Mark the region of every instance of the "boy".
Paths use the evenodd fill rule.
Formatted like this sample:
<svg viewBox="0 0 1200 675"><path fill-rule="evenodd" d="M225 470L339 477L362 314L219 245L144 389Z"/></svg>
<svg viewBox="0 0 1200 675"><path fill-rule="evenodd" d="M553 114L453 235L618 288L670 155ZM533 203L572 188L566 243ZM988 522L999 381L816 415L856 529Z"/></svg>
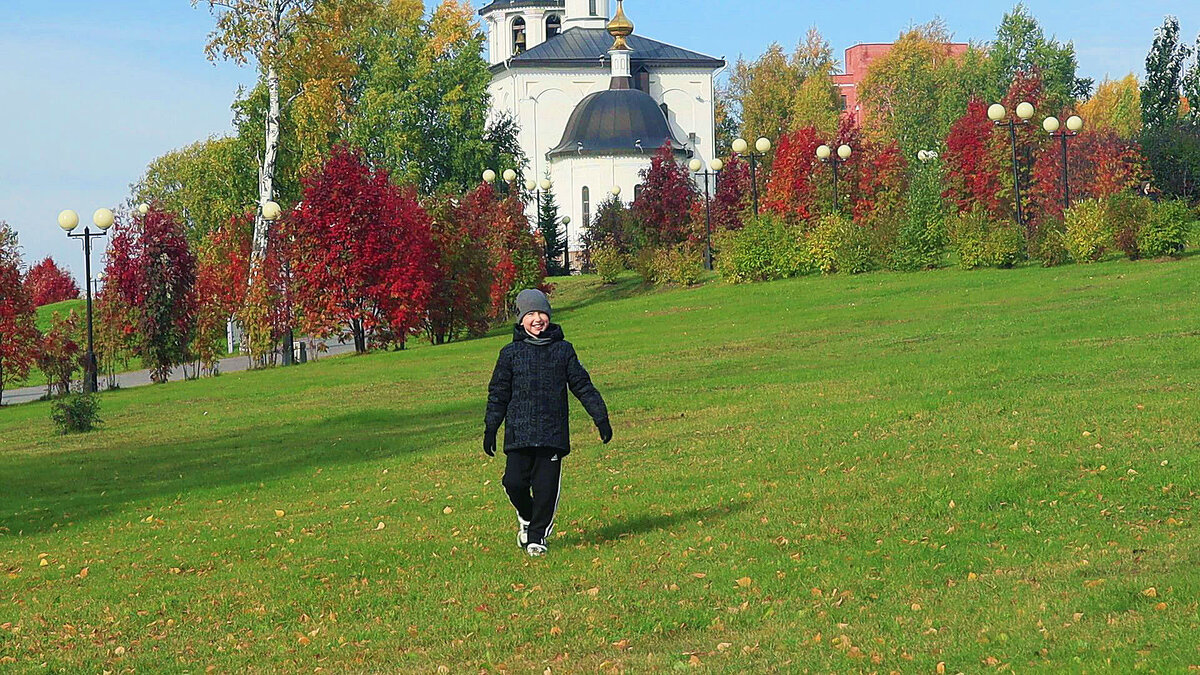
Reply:
<svg viewBox="0 0 1200 675"><path fill-rule="evenodd" d="M484 452L494 458L497 446L496 437L501 422L505 423L504 451L507 456L503 484L518 516L518 544L531 556L541 556L547 552L546 540L551 534L560 491L561 461L570 451L567 388L580 400L596 425L602 442L606 444L613 438L606 405L581 364L572 345L565 341L561 327L550 322L551 309L546 294L530 288L517 296L517 317L513 342L502 348L490 382L485 422Z"/></svg>

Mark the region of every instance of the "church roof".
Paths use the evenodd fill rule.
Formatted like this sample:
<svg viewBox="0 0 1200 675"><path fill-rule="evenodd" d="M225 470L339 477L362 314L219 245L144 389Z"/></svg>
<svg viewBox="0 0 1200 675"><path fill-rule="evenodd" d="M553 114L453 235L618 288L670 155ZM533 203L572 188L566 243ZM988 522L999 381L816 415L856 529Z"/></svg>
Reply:
<svg viewBox="0 0 1200 675"><path fill-rule="evenodd" d="M571 115L560 143L546 154L551 157L562 155L651 155L666 143L670 143L675 152L683 153L686 147L674 137L664 113L650 95L638 89L610 89L590 94L581 101Z"/></svg>
<svg viewBox="0 0 1200 675"><path fill-rule="evenodd" d="M613 44L613 38L606 29L576 28L568 30L508 60L507 67L512 68L550 66L567 66L600 67L607 63L608 53ZM635 34L626 38L632 51L631 58L635 64L655 66L684 66L718 68L724 65L723 60L688 50ZM492 73L503 71L506 67L505 62L491 66ZM518 2L529 0L514 0Z"/></svg>
<svg viewBox="0 0 1200 675"><path fill-rule="evenodd" d="M547 6L561 8L565 7L565 0L494 0L479 10L479 15L484 15L495 10L511 8L530 7L542 7Z"/></svg>

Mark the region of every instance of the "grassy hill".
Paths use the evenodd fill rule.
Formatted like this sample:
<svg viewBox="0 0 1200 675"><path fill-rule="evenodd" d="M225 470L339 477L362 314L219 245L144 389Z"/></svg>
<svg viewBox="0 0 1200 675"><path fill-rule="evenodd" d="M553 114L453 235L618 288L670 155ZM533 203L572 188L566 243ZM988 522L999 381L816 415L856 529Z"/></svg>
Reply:
<svg viewBox="0 0 1200 675"><path fill-rule="evenodd" d="M43 306L36 308L36 321L38 329L44 332L50 328L54 313L58 313L64 317L73 310L80 314L81 318L86 316L86 300L80 299L74 299Z"/></svg>
<svg viewBox="0 0 1200 675"><path fill-rule="evenodd" d="M721 285L640 294L630 278L609 289L585 277L561 282L555 315L609 402L617 437L604 447L574 401L575 452L567 459L556 535L547 559L528 559L514 545L515 520L500 485L502 460L485 458L480 447L486 382L504 337L104 394L104 430L85 436L53 437L44 402L0 410L0 557L9 604L0 621L0 662L59 670L363 672L497 672L698 669L732 672L779 670L945 672L996 670L1182 671L1200 662L1200 536L1195 511L1200 453L1200 257L1182 261L805 279L740 287Z"/></svg>

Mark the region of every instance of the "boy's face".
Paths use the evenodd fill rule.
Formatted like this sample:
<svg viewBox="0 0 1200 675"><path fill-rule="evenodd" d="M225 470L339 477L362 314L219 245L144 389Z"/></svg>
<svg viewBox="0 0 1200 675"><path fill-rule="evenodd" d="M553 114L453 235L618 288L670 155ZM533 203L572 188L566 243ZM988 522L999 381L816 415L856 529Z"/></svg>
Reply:
<svg viewBox="0 0 1200 675"><path fill-rule="evenodd" d="M550 322L549 318L544 312L528 312L522 319L522 324L526 332L531 336L536 337L547 328Z"/></svg>

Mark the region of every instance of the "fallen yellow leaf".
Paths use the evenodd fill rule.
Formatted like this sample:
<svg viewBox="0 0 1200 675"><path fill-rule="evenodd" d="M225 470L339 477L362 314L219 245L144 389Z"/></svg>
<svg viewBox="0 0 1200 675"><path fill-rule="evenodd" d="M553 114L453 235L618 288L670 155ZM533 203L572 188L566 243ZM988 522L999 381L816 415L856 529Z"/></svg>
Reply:
<svg viewBox="0 0 1200 675"><path fill-rule="evenodd" d="M936 666L936 671L939 675L943 675L946 671L946 667L944 662L938 662Z"/></svg>
<svg viewBox="0 0 1200 675"><path fill-rule="evenodd" d="M1164 602L1158 602L1154 607L1154 609L1158 611L1162 611L1167 609L1167 604Z"/></svg>
<svg viewBox="0 0 1200 675"><path fill-rule="evenodd" d="M733 643L725 642L721 642L723 643L718 643L717 647L718 651L723 651L731 647Z"/></svg>
<svg viewBox="0 0 1200 675"><path fill-rule="evenodd" d="M42 566L48 566L49 564L47 560L48 559L42 558L40 561L39 565Z"/></svg>
<svg viewBox="0 0 1200 675"><path fill-rule="evenodd" d="M385 523L381 521L380 521L376 527L375 530L377 531L385 529Z"/></svg>
<svg viewBox="0 0 1200 675"><path fill-rule="evenodd" d="M85 568L82 568L78 575L79 578L85 578L87 577L89 573L89 568L87 567L83 567Z"/></svg>
<svg viewBox="0 0 1200 675"><path fill-rule="evenodd" d="M752 584L751 578L747 576L747 577L738 578L736 582L738 586L743 588L748 587Z"/></svg>
<svg viewBox="0 0 1200 675"><path fill-rule="evenodd" d="M550 635L555 636L561 635L563 631L560 627L554 626L549 631Z"/></svg>
<svg viewBox="0 0 1200 675"><path fill-rule="evenodd" d="M448 514L452 514L453 510L450 506L447 506L443 509L443 513L448 515Z"/></svg>
<svg viewBox="0 0 1200 675"><path fill-rule="evenodd" d="M918 603L913 603L910 608L914 611L920 611L922 606Z"/></svg>
<svg viewBox="0 0 1200 675"><path fill-rule="evenodd" d="M1149 587L1142 591L1142 594L1147 597L1154 598L1158 597L1157 591L1155 587Z"/></svg>
<svg viewBox="0 0 1200 675"><path fill-rule="evenodd" d="M702 665L702 662L697 655L693 654L689 660L689 665L694 667Z"/></svg>

